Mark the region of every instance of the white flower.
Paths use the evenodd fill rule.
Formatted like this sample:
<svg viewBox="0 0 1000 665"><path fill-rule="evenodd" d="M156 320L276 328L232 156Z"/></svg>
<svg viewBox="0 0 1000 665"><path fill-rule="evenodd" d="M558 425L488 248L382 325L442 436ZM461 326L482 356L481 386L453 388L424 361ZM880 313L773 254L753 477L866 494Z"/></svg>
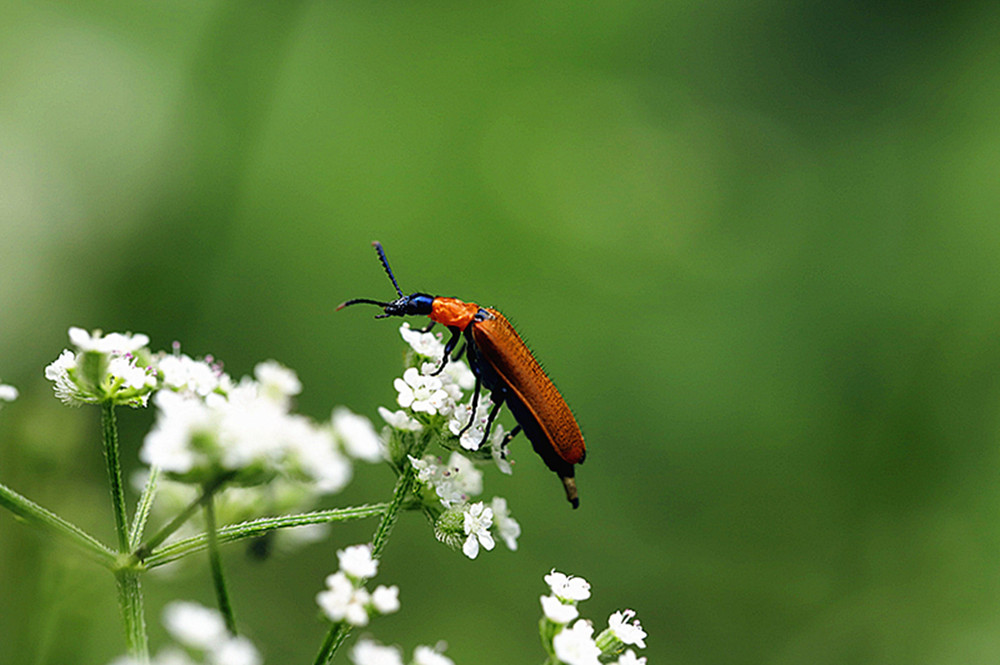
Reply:
<svg viewBox="0 0 1000 665"><path fill-rule="evenodd" d="M465 501L471 496L482 493L482 473L467 459L457 452L453 452L447 465L436 464L437 458L427 455L420 461L408 455L411 464L417 472L418 480L427 484L433 488L445 507L449 507Z"/></svg>
<svg viewBox="0 0 1000 665"><path fill-rule="evenodd" d="M18 390L14 386L6 384L0 384L0 401L12 402L18 398L19 394Z"/></svg>
<svg viewBox="0 0 1000 665"><path fill-rule="evenodd" d="M452 411L448 426L452 434L460 437L460 444L464 449L472 451L479 450L483 441L489 413L493 403L484 393L477 406L475 417L472 417L471 403L458 404ZM472 418L472 425L465 429ZM497 424L497 429L502 429Z"/></svg>
<svg viewBox="0 0 1000 665"><path fill-rule="evenodd" d="M453 451L449 458L447 467L443 472L445 480L451 482L465 497L480 495L483 490L483 475L469 459L457 452Z"/></svg>
<svg viewBox="0 0 1000 665"><path fill-rule="evenodd" d="M580 619L571 628L562 630L553 639L553 648L558 659L567 665L599 665L599 657L601 652L592 638L593 628L587 621Z"/></svg>
<svg viewBox="0 0 1000 665"><path fill-rule="evenodd" d="M261 665L262 659L259 653L250 640L242 636L230 636L224 643L211 652L211 665Z"/></svg>
<svg viewBox="0 0 1000 665"><path fill-rule="evenodd" d="M167 605L163 614L163 621L164 625L173 638L187 647L204 650L211 650L218 647L226 641L229 637L223 618L219 612L196 603L184 601L176 601Z"/></svg>
<svg viewBox="0 0 1000 665"><path fill-rule="evenodd" d="M290 416L287 420L290 429L286 431L288 451L292 462L297 465L303 473L315 482L315 489L322 494L334 493L343 489L351 479L353 470L348 458L341 453L335 444L333 433L326 427L318 427L304 418L295 418Z"/></svg>
<svg viewBox="0 0 1000 665"><path fill-rule="evenodd" d="M111 377L121 380L124 386L134 390L152 389L157 386L156 376L146 368L138 367L134 357L128 356L112 356L108 364L108 373Z"/></svg>
<svg viewBox="0 0 1000 665"><path fill-rule="evenodd" d="M258 364L254 367L254 375L259 385L259 391L261 396L279 403L284 404L292 397L299 394L302 389L302 385L295 372L272 359Z"/></svg>
<svg viewBox="0 0 1000 665"><path fill-rule="evenodd" d="M394 385L398 392L397 402L402 408L409 408L415 412L424 412L434 416L446 404L448 395L442 388L441 379L434 377L421 375L415 367L406 369L402 378L395 379Z"/></svg>
<svg viewBox="0 0 1000 665"><path fill-rule="evenodd" d="M377 612L381 614L389 614L398 611L400 607L400 603L398 598L399 592L399 587L394 585L389 587L380 584L371 594L371 601L372 605Z"/></svg>
<svg viewBox="0 0 1000 665"><path fill-rule="evenodd" d="M360 639L351 651L351 658L355 665L404 665L400 651L395 647L379 645L373 641L366 639Z"/></svg>
<svg viewBox="0 0 1000 665"><path fill-rule="evenodd" d="M404 410L399 410L392 412L385 408L380 406L378 412L385 422L392 428L404 431L419 431L424 428L421 423L411 417Z"/></svg>
<svg viewBox="0 0 1000 665"><path fill-rule="evenodd" d="M491 503L496 528L499 535L510 551L517 551L517 539L521 533L521 528L519 524L515 519L511 517L506 500L502 497L494 497Z"/></svg>
<svg viewBox="0 0 1000 665"><path fill-rule="evenodd" d="M453 660L445 656L436 649L426 646L416 646L414 651L412 665L455 665Z"/></svg>
<svg viewBox="0 0 1000 665"><path fill-rule="evenodd" d="M370 544L362 544L348 547L337 552L340 569L349 576L359 580L373 577L377 574L378 561L372 558L372 550Z"/></svg>
<svg viewBox="0 0 1000 665"><path fill-rule="evenodd" d="M417 355L428 358L439 360L444 356L444 345L439 335L429 332L411 329L408 322L403 322L399 331L401 336Z"/></svg>
<svg viewBox="0 0 1000 665"><path fill-rule="evenodd" d="M153 399L157 409L157 417L153 427L147 435L138 456L146 465L158 467L167 472L183 474L192 470L204 452L204 448L214 442L217 418L202 400L167 391L159 391ZM198 441L200 449L197 455L191 441Z"/></svg>
<svg viewBox="0 0 1000 665"><path fill-rule="evenodd" d="M355 414L345 407L338 407L333 410L332 425L334 430L343 446L352 457L369 462L378 462L384 459L383 445L369 419L363 416Z"/></svg>
<svg viewBox="0 0 1000 665"><path fill-rule="evenodd" d="M132 353L146 346L149 342L148 336L141 334L133 334L110 333L104 336L100 330L89 333L80 327L71 327L68 334L71 342L82 352L95 352L103 354L127 354Z"/></svg>
<svg viewBox="0 0 1000 665"><path fill-rule="evenodd" d="M554 595L564 600L577 601L587 600L590 596L590 584L583 578L565 575L552 569L544 578L545 582L549 585Z"/></svg>
<svg viewBox="0 0 1000 665"><path fill-rule="evenodd" d="M223 376L228 382L228 378L218 366L211 363L207 360L195 360L186 355L165 355L159 358L156 363L157 368L162 372L164 386L173 390L183 391L187 390L203 397L219 389L223 383Z"/></svg>
<svg viewBox="0 0 1000 665"><path fill-rule="evenodd" d="M609 628L613 634L625 644L637 646L641 648L645 648L645 639L648 635L642 628L638 619L634 619L636 612L630 609L615 612L609 617L608 624Z"/></svg>
<svg viewBox="0 0 1000 665"><path fill-rule="evenodd" d="M489 530L492 525L493 515L492 510L480 501L467 507L464 513L464 531L467 537L463 545L463 552L471 559L475 559L478 555L481 546L488 550L492 550L496 544Z"/></svg>
<svg viewBox="0 0 1000 665"><path fill-rule="evenodd" d="M326 578L327 589L318 593L316 599L319 606L330 620L335 622L344 621L358 627L367 625L369 619L367 610L367 606L371 600L369 593L363 588L355 588L353 583L342 570Z"/></svg>
<svg viewBox="0 0 1000 665"><path fill-rule="evenodd" d="M647 660L646 657L637 657L633 650L629 649L622 654L615 663L615 665L646 665Z"/></svg>
<svg viewBox="0 0 1000 665"><path fill-rule="evenodd" d="M564 603L558 598L554 596L541 596L540 600L545 617L551 621L558 624L568 624L579 616L579 612L575 605Z"/></svg>
<svg viewBox="0 0 1000 665"><path fill-rule="evenodd" d="M96 397L81 390L71 375L71 371L75 371L77 364L76 354L69 350L63 350L59 357L45 368L44 373L45 377L54 383L54 391L58 399L69 406L78 406L88 403L96 403Z"/></svg>

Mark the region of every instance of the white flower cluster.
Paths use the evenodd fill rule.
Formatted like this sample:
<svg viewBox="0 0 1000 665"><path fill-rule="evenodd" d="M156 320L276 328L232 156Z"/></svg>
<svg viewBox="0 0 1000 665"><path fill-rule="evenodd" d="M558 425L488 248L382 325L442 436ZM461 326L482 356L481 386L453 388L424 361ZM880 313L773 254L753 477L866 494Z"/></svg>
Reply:
<svg viewBox="0 0 1000 665"><path fill-rule="evenodd" d="M401 651L398 647L381 645L369 639L360 639L352 650L350 656L355 665L405 665ZM420 646L416 647L409 665L454 665L454 661L443 655L443 644L436 647Z"/></svg>
<svg viewBox="0 0 1000 665"><path fill-rule="evenodd" d="M398 598L399 589L395 586L388 587L380 585L370 592L364 587L364 582L377 574L378 561L372 558L371 545L357 545L338 551L339 570L326 578L326 589L318 593L316 599L318 604L326 616L333 622L343 621L355 627L367 626L371 615L384 615L398 611L400 606Z"/></svg>
<svg viewBox="0 0 1000 665"><path fill-rule="evenodd" d="M381 443L369 421L342 408L335 410L330 423L318 424L304 416L290 412L292 398L301 391L301 384L293 371L273 361L262 362L255 367L253 379L245 377L236 384L209 359L197 361L180 354L160 359L165 389L158 392L153 400L157 410L157 418L140 451L140 460L183 480L202 481L224 474L235 474L238 481L248 484L266 481L279 474L312 483L320 494L341 490L351 478L352 468L348 455L368 461L382 460Z"/></svg>
<svg viewBox="0 0 1000 665"><path fill-rule="evenodd" d="M155 371L144 358L149 355L146 347L150 339L146 335L113 333L103 335L100 330L89 333L82 328L70 327L69 337L76 350L65 349L56 360L45 368L45 377L53 382L56 396L67 405L76 406L101 403L109 401L134 407L145 406L151 393L158 385Z"/></svg>
<svg viewBox="0 0 1000 665"><path fill-rule="evenodd" d="M232 635L227 631L223 618L219 612L192 602L177 601L169 604L164 610L163 619L164 626L177 644L163 649L150 661L150 665L261 665L262 659L254 645L245 637ZM129 656L114 660L111 665L140 665L139 661Z"/></svg>
<svg viewBox="0 0 1000 665"><path fill-rule="evenodd" d="M483 502L469 503L470 498L483 492L482 473L463 455L453 451L446 465L440 463L440 459L429 455L420 460L409 456L410 463L417 472L417 480L434 490L443 507L454 510L462 510L461 535L457 532L459 525L453 525L454 535L448 527L449 520L439 520L438 528L447 531L443 540L452 541L450 537L460 535L463 539L462 551L470 558L477 558L481 546L490 551L496 546L491 529L496 531L511 551L517 550L517 540L521 532L520 524L511 516L505 498L495 496L488 507Z"/></svg>
<svg viewBox="0 0 1000 665"><path fill-rule="evenodd" d="M14 386L6 384L0 383L0 405L1 407L3 402L11 402L17 399L19 395L18 391Z"/></svg>
<svg viewBox="0 0 1000 665"><path fill-rule="evenodd" d="M408 323L401 324L400 333L412 350L410 357L411 366L406 369L402 377L395 379L394 386L397 391L397 404L403 409L392 411L380 406L379 413L391 428L406 431L420 431L425 426L440 427L442 432L457 438L462 449L475 452L488 447L486 458L492 455L503 472L510 474L510 465L506 458L506 451L499 449L505 433L500 423L494 423L490 439L482 447L489 410L492 405L487 392L483 391L473 419L471 400L463 402L464 394L475 387L475 377L464 360L450 360L440 375L433 376L444 355L444 344L438 334L411 329ZM472 419L472 426L465 429Z"/></svg>
<svg viewBox="0 0 1000 665"><path fill-rule="evenodd" d="M588 620L580 619L577 603L591 597L590 584L583 578L567 575L553 570L543 578L550 588L551 596L542 596L540 600L547 628L543 633L543 638L551 640L551 649L560 663L567 665L598 665L617 656L616 665L645 665L647 658L638 656L626 646L645 648L645 639L647 635L635 617L635 611L628 609L615 612L609 617L608 627L595 638L593 625Z"/></svg>

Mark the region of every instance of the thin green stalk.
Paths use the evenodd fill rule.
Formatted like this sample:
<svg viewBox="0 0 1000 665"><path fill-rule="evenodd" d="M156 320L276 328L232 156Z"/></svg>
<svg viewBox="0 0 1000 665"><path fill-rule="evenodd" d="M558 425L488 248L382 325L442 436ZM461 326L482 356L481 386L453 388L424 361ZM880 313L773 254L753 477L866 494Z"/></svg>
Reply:
<svg viewBox="0 0 1000 665"><path fill-rule="evenodd" d="M350 521L384 514L388 507L388 502L347 508L334 509L273 517L267 517L221 527L217 531L217 540L220 545L236 541L254 538L275 530L317 524ZM151 552L143 561L146 568L154 568L206 549L208 545L208 534L202 534L167 544Z"/></svg>
<svg viewBox="0 0 1000 665"><path fill-rule="evenodd" d="M106 401L101 404L103 449L107 468L119 551L124 552L128 550L128 521L122 477L119 450L119 445L114 402Z"/></svg>
<svg viewBox="0 0 1000 665"><path fill-rule="evenodd" d="M147 557L151 551L159 545L190 519L196 510L211 499L215 492L234 475L230 473L221 475L211 482L204 486L201 495L193 501L169 523L163 527L151 538L147 542L135 549L134 556L140 561Z"/></svg>
<svg viewBox="0 0 1000 665"><path fill-rule="evenodd" d="M102 565L110 569L116 565L116 555L112 549L78 527L35 503L6 486L0 483L0 505L28 524L38 527L65 539L83 550Z"/></svg>
<svg viewBox="0 0 1000 665"><path fill-rule="evenodd" d="M120 611L125 631L127 651L129 655L140 663L147 663L149 658L143 598L139 573L135 571L119 570L116 574L116 582Z"/></svg>
<svg viewBox="0 0 1000 665"><path fill-rule="evenodd" d="M204 503L204 509L208 542L208 551L214 588L216 593L218 607L225 620L227 628L232 635L236 635L237 631L235 619L226 584L222 565L216 528L216 521L214 505L214 499L211 498Z"/></svg>
<svg viewBox="0 0 1000 665"><path fill-rule="evenodd" d="M378 560L398 518L399 512L412 489L416 479L416 471L410 464L406 464L400 473L394 488L393 497L378 526L373 536L372 545L372 557ZM315 662L316 665L324 665L331 662L337 651L349 635L351 628L345 621L333 625L327 635ZM419 458L428 444L428 436L422 436L410 452L412 456Z"/></svg>
<svg viewBox="0 0 1000 665"><path fill-rule="evenodd" d="M142 537L149 517L156 492L157 481L159 474L159 468L152 467L149 475L139 500L129 533L129 550L135 550L139 545Z"/></svg>

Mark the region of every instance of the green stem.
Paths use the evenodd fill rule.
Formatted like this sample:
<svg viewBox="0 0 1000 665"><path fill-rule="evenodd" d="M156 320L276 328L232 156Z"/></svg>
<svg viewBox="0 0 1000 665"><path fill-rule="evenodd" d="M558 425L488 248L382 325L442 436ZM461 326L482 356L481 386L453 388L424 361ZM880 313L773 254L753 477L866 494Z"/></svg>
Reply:
<svg viewBox="0 0 1000 665"><path fill-rule="evenodd" d="M159 468L153 467L151 470L139 500L133 520L129 535L129 550L135 550L139 545L149 517L156 492L156 488L159 472Z"/></svg>
<svg viewBox="0 0 1000 665"><path fill-rule="evenodd" d="M225 620L228 631L233 635L237 634L235 618L229 596L222 565L216 528L216 521L214 505L214 500L210 498L204 504L208 550L214 588L216 593L218 607Z"/></svg>
<svg viewBox="0 0 1000 665"><path fill-rule="evenodd" d="M4 485L0 483L0 506L9 510L18 518L31 525L42 528L67 540L83 550L102 565L110 569L115 568L116 556L113 550L75 525L42 507Z"/></svg>
<svg viewBox="0 0 1000 665"><path fill-rule="evenodd" d="M140 663L147 663L149 658L143 598L139 573L133 571L121 570L116 573L116 582L120 611L124 627L128 654Z"/></svg>
<svg viewBox="0 0 1000 665"><path fill-rule="evenodd" d="M221 544L258 537L268 532L283 528L290 528L315 524L342 522L384 514L389 504L379 503L348 508L335 509L274 517L267 517L222 527L217 530L217 541ZM147 568L154 568L206 549L208 545L208 535L204 533L171 543L153 551L142 561Z"/></svg>
<svg viewBox="0 0 1000 665"><path fill-rule="evenodd" d="M128 550L129 530L119 452L119 445L114 402L106 401L101 404L103 449L107 468L119 551L124 552Z"/></svg>
<svg viewBox="0 0 1000 665"><path fill-rule="evenodd" d="M169 523L163 527L151 538L145 543L137 548L134 553L135 557L140 561L147 557L151 551L159 545L184 524L194 513L197 509L210 500L219 487L231 478L233 473L221 475L203 487L203 493L193 501Z"/></svg>
<svg viewBox="0 0 1000 665"><path fill-rule="evenodd" d="M379 559L390 534L398 518L400 510L415 484L416 472L411 464L406 464L398 476L392 499L381 520L373 536L372 543L372 559ZM315 661L316 665L324 665L331 662L336 653L350 633L351 626L345 622L339 622L331 627ZM429 441L428 437L424 435L417 441L409 453L417 459L421 456Z"/></svg>

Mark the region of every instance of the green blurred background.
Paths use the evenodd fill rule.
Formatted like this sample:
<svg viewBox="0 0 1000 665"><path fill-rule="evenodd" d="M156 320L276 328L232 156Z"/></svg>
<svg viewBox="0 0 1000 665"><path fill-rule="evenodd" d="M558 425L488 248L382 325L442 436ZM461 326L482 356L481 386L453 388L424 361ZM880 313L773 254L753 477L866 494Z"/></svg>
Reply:
<svg viewBox="0 0 1000 665"><path fill-rule="evenodd" d="M1000 657L1000 223L1000 8L994 3L741 2L704 3L603 0L595 2L106 2L0 4L0 376L23 394L0 412L0 480L111 542L111 522L95 411L63 408L41 373L65 345L69 325L149 333L155 349L179 340L190 355L215 354L235 376L272 357L297 370L305 386L298 409L320 419L339 403L377 419L376 406L392 402L403 349L393 324L333 307L345 298L393 295L368 243L383 241L404 290L424 290L499 307L515 321L570 401L588 438L589 457L578 475L582 506L571 512L556 479L520 440L514 477L487 476L487 494L505 495L524 530L518 553L496 550L472 562L436 543L421 517L405 514L387 549L378 582L400 584L403 610L370 626L374 637L406 647L445 639L457 664L541 663L536 627L543 575L552 567L589 578L595 591L582 613L601 624L614 608L635 607L648 633L650 664L994 664ZM124 650L111 576L0 512L0 663L103 665ZM324 633L313 599L341 546L369 539L373 521L341 528L330 541L259 564L235 546L226 551L238 619L272 663L311 663ZM170 598L213 600L205 565L186 574L147 581L153 648L164 644L158 614ZM392 474L374 466L329 505L384 499ZM131 469L151 412L122 412L125 458Z"/></svg>

